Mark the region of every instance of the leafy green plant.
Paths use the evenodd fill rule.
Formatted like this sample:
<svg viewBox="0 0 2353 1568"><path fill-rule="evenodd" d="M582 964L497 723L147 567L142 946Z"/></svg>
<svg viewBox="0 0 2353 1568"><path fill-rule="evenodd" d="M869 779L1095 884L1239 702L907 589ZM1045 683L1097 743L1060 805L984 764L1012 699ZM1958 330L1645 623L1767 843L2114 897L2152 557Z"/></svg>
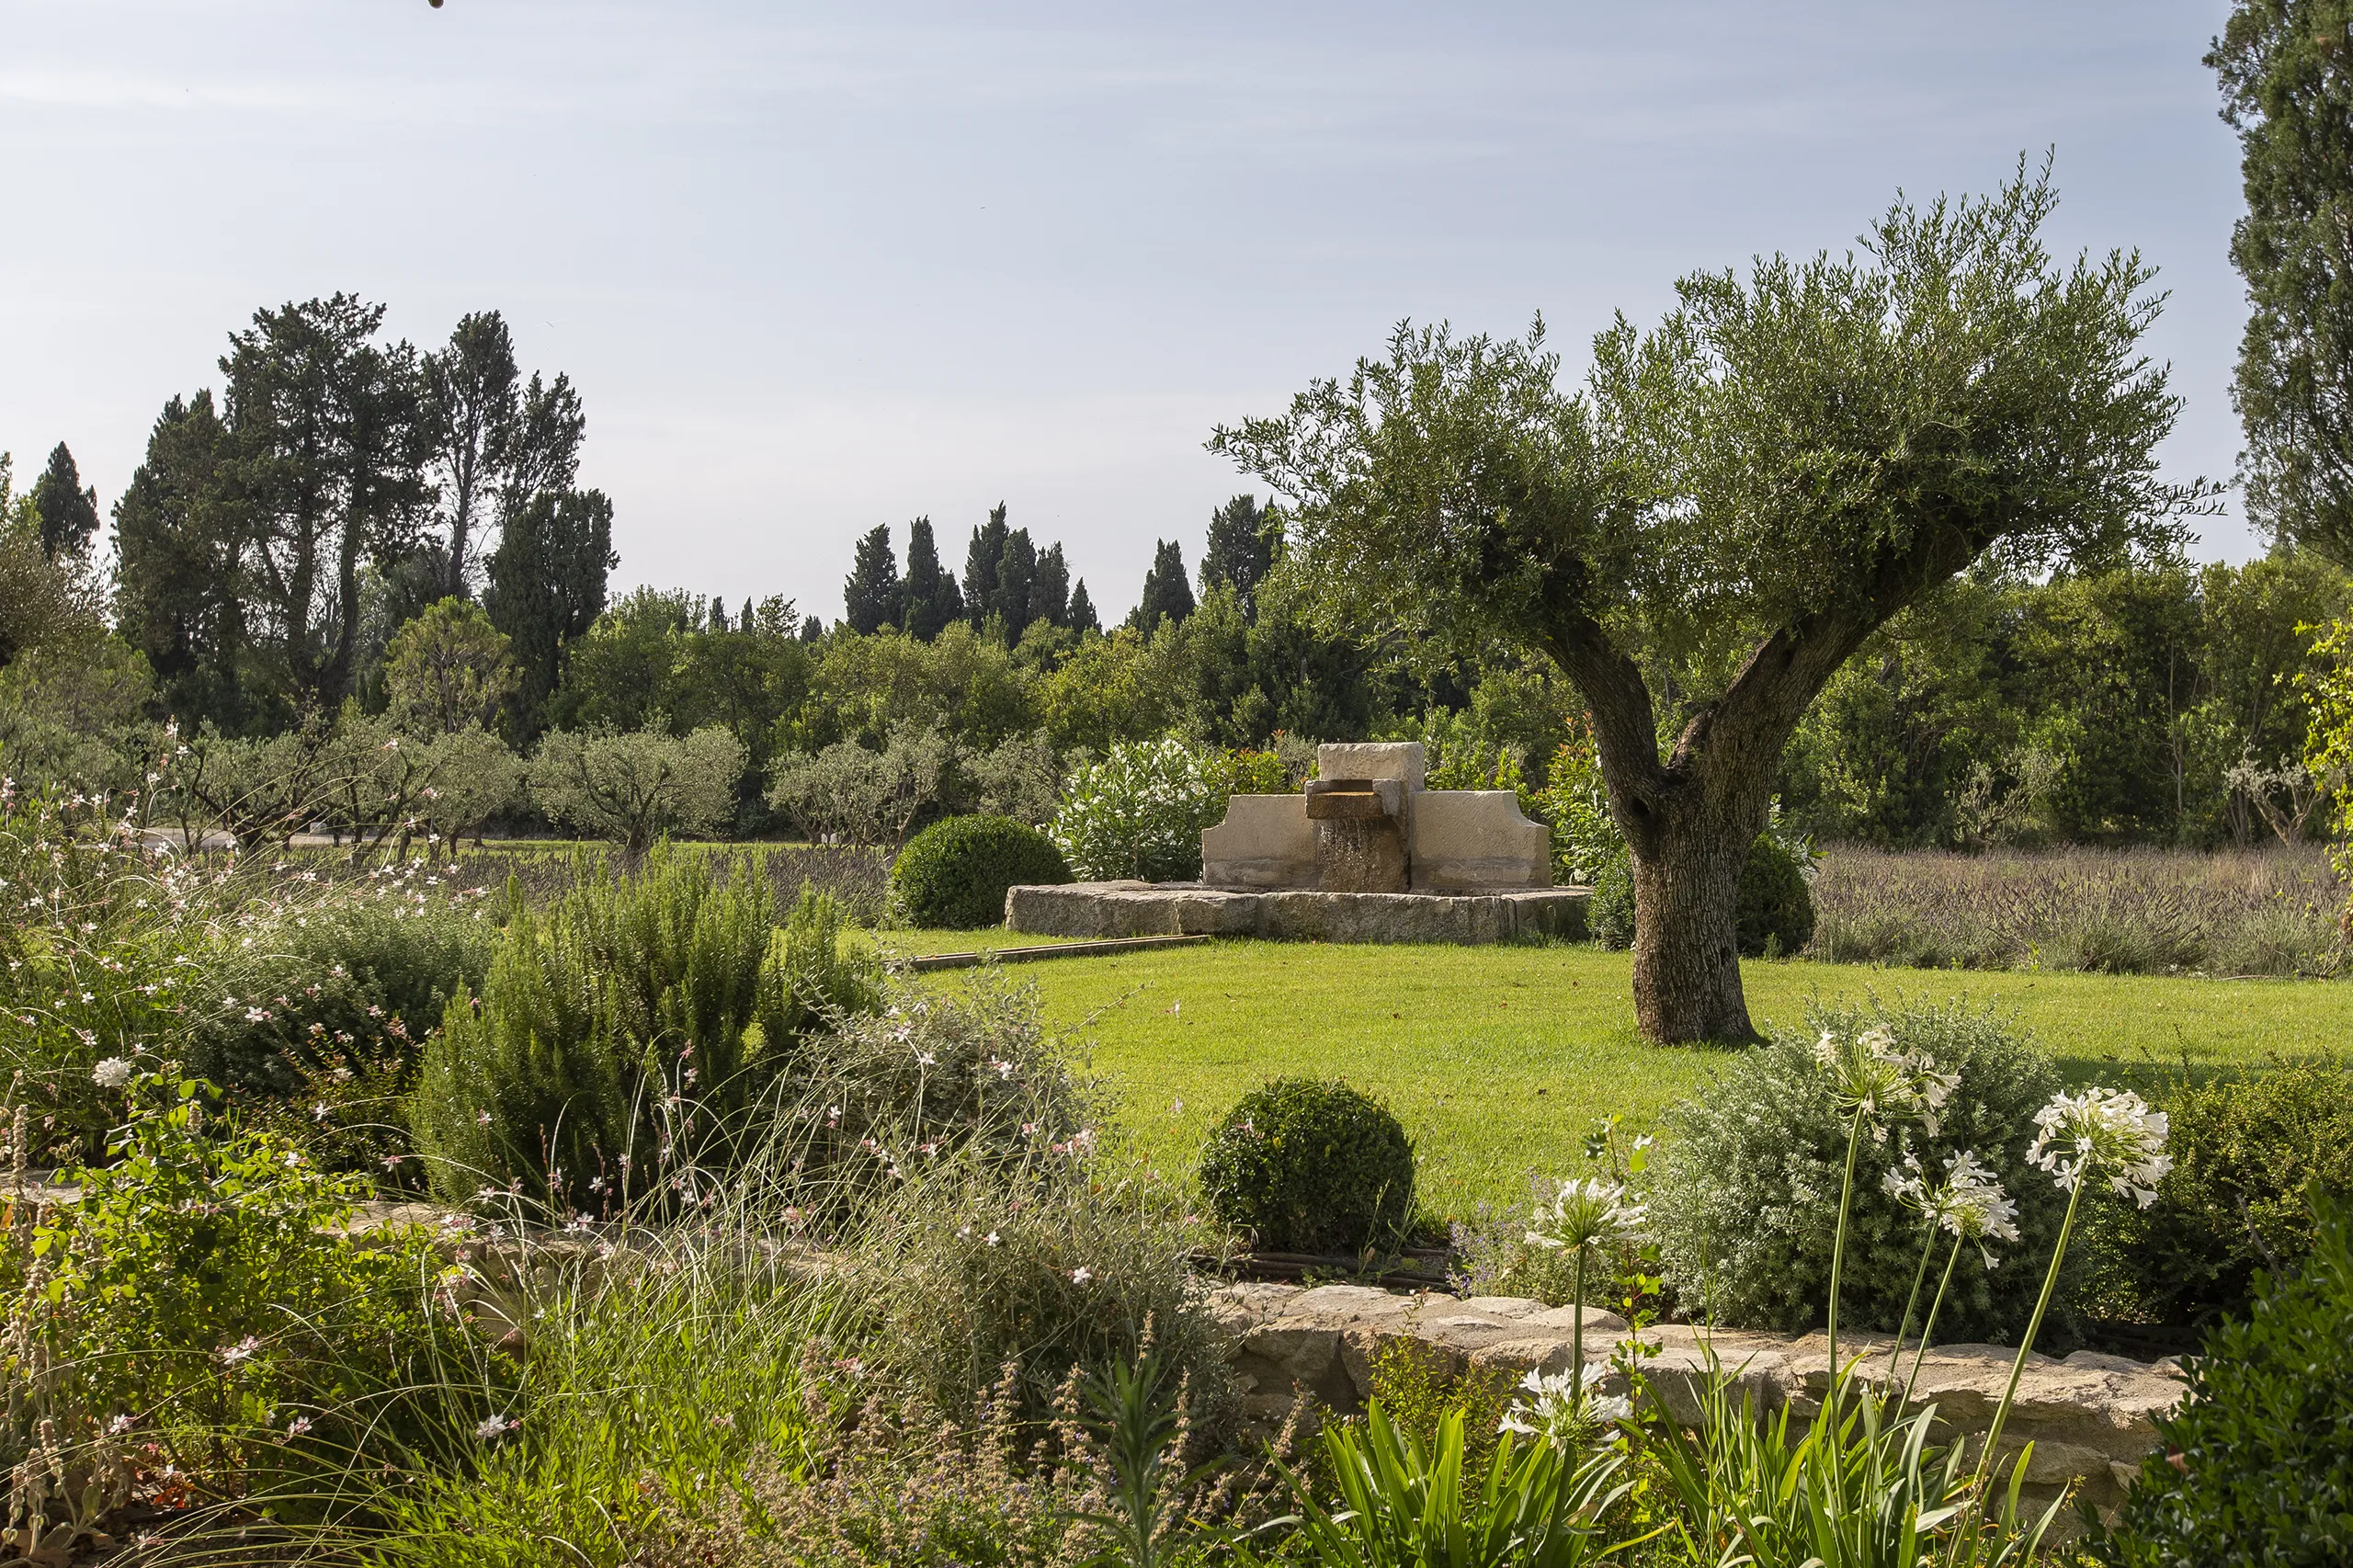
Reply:
<svg viewBox="0 0 2353 1568"><path fill-rule="evenodd" d="M1135 878L1152 881L1189 881L1201 873L1199 834L1222 819L1228 796L1222 761L1202 756L1172 737L1158 742L1116 743L1102 760L1079 770L1071 780L1049 834L1077 876L1088 880Z"/></svg>
<svg viewBox="0 0 2353 1568"><path fill-rule="evenodd" d="M2096 1543L2095 1556L2118 1568L2315 1568L2353 1559L2353 1353L2344 1329L2353 1319L2353 1203L2315 1192L2315 1234L2299 1270L2259 1276L2245 1316L2215 1327L2200 1355L2187 1362L2190 1386L2180 1408L2157 1423L2165 1446L2143 1461L2110 1532Z"/></svg>
<svg viewBox="0 0 2353 1568"><path fill-rule="evenodd" d="M1311 1481L1293 1476L1294 1494L1300 1507L1298 1557L1321 1568L1417 1568L1433 1562L1461 1568L1562 1568L1605 1560L1631 1543L1605 1541L1608 1514L1629 1490L1619 1478L1625 1458L1610 1447L1585 1453L1542 1439L1519 1444L1507 1433L1497 1442L1483 1471L1466 1473L1464 1415L1451 1411L1440 1419L1436 1438L1428 1447L1399 1429L1378 1402L1370 1405L1363 1424L1329 1422L1320 1437L1337 1506L1325 1506Z"/></svg>
<svg viewBox="0 0 2353 1568"><path fill-rule="evenodd" d="M2125 1212L2106 1240L2128 1274L2133 1306L2165 1323L2188 1324L2245 1312L2259 1272L2292 1272L2312 1251L2319 1228L2311 1204L2311 1188L2336 1195L2353 1193L2353 1072L2337 1061L2279 1062L2263 1070L2198 1085L2182 1085L2165 1097L2175 1164L2150 1209Z"/></svg>
<svg viewBox="0 0 2353 1568"><path fill-rule="evenodd" d="M911 923L921 927L969 928L1003 924L1007 888L1017 884L1061 883L1071 881L1070 869L1051 841L1037 830L1006 817L963 816L945 819L919 832L901 851L891 873L894 898Z"/></svg>
<svg viewBox="0 0 2353 1568"><path fill-rule="evenodd" d="M1752 846L1741 875L1735 906L1736 942L1743 957L1794 955L1811 941L1815 925L1815 913L1808 883L1797 858L1770 835L1760 835Z"/></svg>
<svg viewBox="0 0 2353 1568"><path fill-rule="evenodd" d="M1634 937L1634 894L1630 860L1621 853L1601 863L1594 876L1593 890L1586 906L1586 930L1589 937L1607 949L1621 949L1631 946Z"/></svg>
<svg viewBox="0 0 2353 1568"><path fill-rule="evenodd" d="M1229 1431L1239 1411L1219 1331L1199 1302L1189 1258L1204 1239L1171 1185L1142 1176L1120 1176L1094 1168L1083 1146L1021 1170L987 1176L967 1162L907 1186L847 1243L862 1262L857 1279L878 1330L875 1353L950 1418L968 1422L991 1397L1017 1402L1023 1420L1049 1421L1058 1392L1074 1371L1088 1375L1154 1349L1185 1398L1197 1441Z"/></svg>
<svg viewBox="0 0 2353 1568"><path fill-rule="evenodd" d="M7 1419L0 1433L17 1467L11 1521L45 1518L38 1471L81 1475L125 1498L132 1483L175 1466L199 1498L252 1497L291 1516L313 1506L321 1478L386 1460L442 1437L443 1407L418 1392L468 1358L451 1327L429 1312L426 1288L442 1271L426 1233L390 1225L360 1234L348 1230L367 1183L320 1172L297 1148L267 1135L222 1130L219 1092L150 1059L102 1062L97 1079L125 1116L104 1164L65 1173L81 1192L74 1202L10 1208L0 1260L7 1294ZM45 1498L90 1509L70 1486Z"/></svg>
<svg viewBox="0 0 2353 1568"><path fill-rule="evenodd" d="M2060 1085L2051 1059L1987 1008L1873 1003L1812 1007L1803 1034L1790 1030L1737 1057L1706 1088L1669 1108L1649 1186L1650 1213L1665 1271L1688 1309L1732 1325L1798 1330L1822 1324L1829 1281L1838 1272L1848 1321L1884 1331L1897 1327L1919 1272L1921 1231L1917 1216L1886 1185L1908 1173L1907 1155L1938 1171L1961 1152L1972 1153L2018 1201L2018 1251L2046 1255L2060 1231L2065 1202L2046 1182L2030 1178L2027 1131L2032 1114ZM1852 1208L1843 1233L1835 1221L1852 1128L1815 1053L1821 1036L1851 1039L1883 1029L1896 1050L1932 1058L1960 1077L1930 1131L1924 1122L1858 1148ZM1951 1339L2010 1339L2024 1325L2037 1285L2029 1269L1988 1266L1974 1249L1961 1251L1940 1318Z"/></svg>
<svg viewBox="0 0 2353 1568"><path fill-rule="evenodd" d="M596 1211L670 1183L694 1160L730 1161L729 1147L800 1039L833 1010L872 1005L872 983L839 952L839 915L823 895L808 894L781 935L772 928L767 884L745 862L656 846L638 875L617 878L600 863L545 914L518 908L479 994L453 1001L426 1052L411 1124L435 1190L452 1199L470 1200L483 1185L551 1198L567 1210Z"/></svg>
<svg viewBox="0 0 2353 1568"><path fill-rule="evenodd" d="M1268 1082L1245 1095L1214 1130L1203 1151L1199 1169L1199 1185L1218 1221L1256 1237L1258 1245L1268 1250L1353 1254L1401 1241L1415 1214L1415 1155L1402 1125L1384 1104L1342 1082L1284 1078Z"/></svg>

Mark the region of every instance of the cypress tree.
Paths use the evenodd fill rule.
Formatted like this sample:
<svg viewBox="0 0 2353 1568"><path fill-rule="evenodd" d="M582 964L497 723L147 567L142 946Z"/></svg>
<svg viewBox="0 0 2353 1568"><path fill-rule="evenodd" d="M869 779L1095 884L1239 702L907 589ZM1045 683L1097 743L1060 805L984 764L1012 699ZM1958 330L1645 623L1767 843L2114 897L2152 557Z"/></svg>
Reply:
<svg viewBox="0 0 2353 1568"><path fill-rule="evenodd" d="M910 524L910 540L904 585L903 623L910 635L926 642L934 640L949 622L961 618L964 606L954 576L942 569L937 549L933 527L927 517L918 517Z"/></svg>
<svg viewBox="0 0 2353 1568"><path fill-rule="evenodd" d="M898 623L903 608L901 582L887 525L878 525L858 542L853 570L845 584L845 623L858 635L870 635L884 625Z"/></svg>
<svg viewBox="0 0 2353 1568"><path fill-rule="evenodd" d="M963 574L962 590L965 612L976 626L983 621L995 604L998 570L1007 539L1006 506L1002 501L991 511L987 526L973 529Z"/></svg>
<svg viewBox="0 0 2353 1568"><path fill-rule="evenodd" d="M1083 632L1100 631L1100 621L1084 581L1080 579L1074 588L1069 604L1067 623L1072 630Z"/></svg>
<svg viewBox="0 0 2353 1568"><path fill-rule="evenodd" d="M541 492L507 518L488 565L483 604L494 627L510 637L510 653L523 676L516 699L517 740L537 733L542 708L558 686L568 644L585 635L605 608L609 571L619 562L611 545L612 502L598 490Z"/></svg>
<svg viewBox="0 0 2353 1568"><path fill-rule="evenodd" d="M1257 506L1252 494L1240 494L1212 513L1199 574L1202 593L1222 582L1233 585L1246 615L1255 618L1255 591L1273 564L1278 547L1278 536L1265 511Z"/></svg>
<svg viewBox="0 0 2353 1568"><path fill-rule="evenodd" d="M1181 555L1181 546L1176 541L1157 540L1154 562L1145 578L1142 597L1131 623L1148 637L1164 619L1180 622L1190 616L1197 606Z"/></svg>
<svg viewBox="0 0 2353 1568"><path fill-rule="evenodd" d="M1038 558L1036 574L1031 585L1027 621L1043 619L1057 627L1070 626L1069 573L1063 547L1058 541Z"/></svg>
<svg viewBox="0 0 2353 1568"><path fill-rule="evenodd" d="M38 518L42 552L52 561L62 554L78 554L86 551L98 528L99 517L95 489L81 487L77 467L66 444L61 441L50 455L46 468L33 487L32 497Z"/></svg>
<svg viewBox="0 0 2353 1568"><path fill-rule="evenodd" d="M820 616L811 615L803 620L800 637L804 643L815 643L821 640L824 631L824 624Z"/></svg>
<svg viewBox="0 0 2353 1568"><path fill-rule="evenodd" d="M991 610L1000 618L1007 642L1017 642L1029 620L1030 598L1037 573L1037 552L1026 528L1009 531L998 564L996 589Z"/></svg>

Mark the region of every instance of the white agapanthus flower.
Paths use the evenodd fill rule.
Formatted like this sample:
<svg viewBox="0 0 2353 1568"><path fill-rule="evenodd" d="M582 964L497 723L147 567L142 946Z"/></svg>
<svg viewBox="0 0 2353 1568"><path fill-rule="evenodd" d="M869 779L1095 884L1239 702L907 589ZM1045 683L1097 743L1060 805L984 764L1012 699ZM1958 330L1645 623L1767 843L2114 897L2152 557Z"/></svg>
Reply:
<svg viewBox="0 0 2353 1568"><path fill-rule="evenodd" d="M93 1079L102 1088L116 1089L127 1085L133 1074L134 1069L131 1061L121 1057L109 1057L98 1062L93 1072Z"/></svg>
<svg viewBox="0 0 2353 1568"><path fill-rule="evenodd" d="M1874 1125L1874 1136L1883 1139L1885 1131L1876 1125L1881 1117L1918 1119L1932 1137L1939 1131L1942 1108L1959 1085L1959 1074L1941 1070L1927 1053L1901 1050L1890 1030L1881 1026L1843 1040L1833 1031L1824 1031L1812 1050L1816 1061L1830 1074L1841 1108L1862 1111Z"/></svg>
<svg viewBox="0 0 2353 1568"><path fill-rule="evenodd" d="M1607 1366L1586 1365L1581 1381L1567 1370L1549 1374L1534 1369L1525 1375L1497 1430L1543 1440L1559 1447L1574 1447L1589 1439L1602 1427L1631 1418L1631 1401L1624 1395L1607 1395L1597 1392L1608 1376Z"/></svg>
<svg viewBox="0 0 2353 1568"><path fill-rule="evenodd" d="M1949 1160L1944 1182L1931 1184L1916 1154L1906 1154L1904 1172L1891 1170L1881 1181L1884 1190L1957 1238L1974 1241L1988 1269L1999 1264L1986 1244L1989 1240L2014 1242L2020 1236L2016 1224L2017 1207L1991 1169L1979 1161L1972 1151L1962 1151Z"/></svg>
<svg viewBox="0 0 2353 1568"><path fill-rule="evenodd" d="M2073 1190L2087 1174L2105 1176L2118 1195L2131 1198L2144 1210L2156 1200L2155 1186L2172 1167L2172 1157L2163 1153L2168 1133L2168 1119L2165 1112L2153 1110L2138 1094L2093 1086L2079 1095L2059 1094L2034 1117L2039 1131L2029 1156L2037 1166L2052 1173L2063 1189Z"/></svg>
<svg viewBox="0 0 2353 1568"><path fill-rule="evenodd" d="M1588 1247L1638 1239L1647 1216L1643 1205L1630 1201L1626 1187L1596 1179L1563 1184L1549 1208L1539 1206L1525 1239L1531 1244L1553 1250L1577 1251Z"/></svg>

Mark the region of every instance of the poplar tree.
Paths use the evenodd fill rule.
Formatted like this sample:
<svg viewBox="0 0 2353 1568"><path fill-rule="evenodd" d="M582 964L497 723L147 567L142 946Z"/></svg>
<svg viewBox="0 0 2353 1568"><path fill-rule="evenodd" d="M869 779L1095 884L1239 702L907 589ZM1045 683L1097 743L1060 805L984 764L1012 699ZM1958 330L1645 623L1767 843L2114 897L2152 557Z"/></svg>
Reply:
<svg viewBox="0 0 2353 1568"><path fill-rule="evenodd" d="M2243 339L2234 392L2248 444L2245 461L2248 511L2279 540L2310 546L2342 565L2353 566L2353 45L2347 44L2353 16L2342 0L2240 0L2205 61L2218 74L2224 101L2221 116L2239 132L2246 212L2234 228L2230 254L2247 284L2251 311Z"/></svg>

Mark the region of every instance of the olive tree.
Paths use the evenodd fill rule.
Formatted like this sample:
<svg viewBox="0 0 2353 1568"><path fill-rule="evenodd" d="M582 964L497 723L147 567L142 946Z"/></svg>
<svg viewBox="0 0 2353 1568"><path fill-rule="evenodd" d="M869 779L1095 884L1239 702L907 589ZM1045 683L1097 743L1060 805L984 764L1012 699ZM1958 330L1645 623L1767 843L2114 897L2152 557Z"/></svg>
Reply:
<svg viewBox="0 0 2353 1568"><path fill-rule="evenodd" d="M584 832L620 842L629 854L642 854L661 835L674 831L710 833L732 821L747 756L743 743L723 728L709 725L679 739L654 726L629 733L605 729L551 732L540 743L527 778L532 801L551 817Z"/></svg>
<svg viewBox="0 0 2353 1568"><path fill-rule="evenodd" d="M1294 569L1350 624L1549 654L1588 705L1609 807L1629 844L1635 892L1634 999L1641 1030L1656 1041L1751 1037L1734 947L1735 888L1750 845L1766 824L1779 757L1816 692L1874 630L1968 569L2032 570L2172 547L2210 492L2161 481L2154 454L2180 405L2140 346L2163 301L2136 254L2055 264L2040 238L2056 195L2024 168L1993 198L1895 204L1849 253L1686 277L1677 308L1646 333L1620 319L1598 337L1584 390L1565 390L1540 320L1525 339L1500 341L1401 325L1382 358L1310 386L1283 415L1219 428L1210 444L1277 491Z"/></svg>

